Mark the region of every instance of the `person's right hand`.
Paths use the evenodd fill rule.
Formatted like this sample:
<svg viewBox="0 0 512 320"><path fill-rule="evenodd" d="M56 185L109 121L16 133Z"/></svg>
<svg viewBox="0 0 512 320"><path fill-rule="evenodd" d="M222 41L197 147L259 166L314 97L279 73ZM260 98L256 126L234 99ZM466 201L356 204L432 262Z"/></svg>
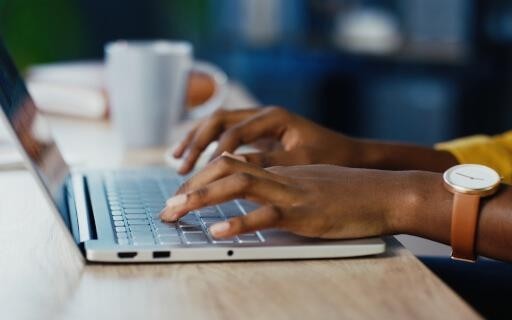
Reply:
<svg viewBox="0 0 512 320"><path fill-rule="evenodd" d="M362 143L356 140L320 126L306 119L278 107L261 108L229 111L225 110L219 110L209 117L203 120L194 128L188 134L175 150L173 154L175 158L185 158L179 172L183 174L189 173L194 167L199 156L211 142L218 140L218 146L211 158L216 158L224 152L234 152L240 145L260 142L269 138L279 143L277 148L264 148L259 152L244 155L246 161L262 167L282 165L329 164L348 166L357 166L362 156Z"/></svg>

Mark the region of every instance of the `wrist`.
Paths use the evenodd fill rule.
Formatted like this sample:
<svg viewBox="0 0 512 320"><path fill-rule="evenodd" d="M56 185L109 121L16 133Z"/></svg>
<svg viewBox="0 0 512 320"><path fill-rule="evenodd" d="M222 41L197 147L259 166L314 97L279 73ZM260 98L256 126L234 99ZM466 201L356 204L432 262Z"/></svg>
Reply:
<svg viewBox="0 0 512 320"><path fill-rule="evenodd" d="M438 241L447 242L449 237L452 198L449 192L445 190L441 174L429 172L417 171L402 171L397 173L400 177L397 186L398 190L392 193L396 195L390 198L390 206L387 211L387 217L390 233L397 234L401 233L433 238Z"/></svg>
<svg viewBox="0 0 512 320"><path fill-rule="evenodd" d="M385 148L382 148L382 144L373 140L359 139L354 138L352 143L356 146L354 149L357 150L359 164L358 162L357 166L359 167L381 169L383 168L383 163L386 162L385 159L386 155Z"/></svg>

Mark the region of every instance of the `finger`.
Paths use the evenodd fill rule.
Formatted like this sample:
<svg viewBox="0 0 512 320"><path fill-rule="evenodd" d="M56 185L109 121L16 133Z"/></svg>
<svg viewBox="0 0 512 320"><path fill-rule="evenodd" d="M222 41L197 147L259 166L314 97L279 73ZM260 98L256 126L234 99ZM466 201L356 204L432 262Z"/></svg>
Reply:
<svg viewBox="0 0 512 320"><path fill-rule="evenodd" d="M244 172L230 175L215 181L185 194L181 194L169 199L166 203L166 207L160 216L161 219L167 221L174 221L185 215L189 212L207 206L218 204L238 198L246 198L263 204L268 203L281 203L286 200L291 201L291 190L279 182L259 177Z"/></svg>
<svg viewBox="0 0 512 320"><path fill-rule="evenodd" d="M247 162L251 163L263 168L267 168L273 166L283 166L302 165L314 163L314 158L315 150L311 148L305 147L301 147L288 151L284 150L280 150L269 152L246 153L238 155L244 157Z"/></svg>
<svg viewBox="0 0 512 320"><path fill-rule="evenodd" d="M188 150L185 161L183 163L178 172L182 174L189 173L193 168L199 157L206 147L212 142L217 139L222 132L235 123L239 122L257 112L257 110L251 109L245 110L236 110L232 111L218 110L213 116L202 122L202 123L194 133L192 137L185 147L183 151Z"/></svg>
<svg viewBox="0 0 512 320"><path fill-rule="evenodd" d="M244 216L236 217L229 220L214 224L209 229L210 233L216 238L230 237L241 234L246 233L254 232L259 230L277 227L281 224L282 215L278 208L271 206L263 206Z"/></svg>
<svg viewBox="0 0 512 320"><path fill-rule="evenodd" d="M189 173L193 168L199 157L206 147L219 136L223 129L223 124L221 119L216 118L212 118L205 121L203 125L198 128L193 137L186 147L187 153L184 161L178 171L179 173L184 174Z"/></svg>
<svg viewBox="0 0 512 320"><path fill-rule="evenodd" d="M221 134L217 148L212 155L211 159L218 157L223 151L232 152L235 150L241 145L253 142L264 137L269 137L280 138L285 129L286 123L283 118L286 114L275 108L266 108L259 113L240 122L234 125Z"/></svg>
<svg viewBox="0 0 512 320"><path fill-rule="evenodd" d="M239 161L242 162L247 162L246 158L243 155L239 154L234 154L224 151L221 156L226 156Z"/></svg>
<svg viewBox="0 0 512 320"><path fill-rule="evenodd" d="M190 130L186 136L175 149L173 152L173 156L176 158L181 158L183 155L187 147L190 143L194 137L200 125L201 124L197 124L192 130Z"/></svg>
<svg viewBox="0 0 512 320"><path fill-rule="evenodd" d="M177 191L176 194L186 193L192 190L200 188L200 187L212 182L235 173L247 173L256 176L274 180L282 181L282 177L278 177L277 175L270 173L254 165L243 162L228 156L222 156L209 164L202 170L197 173L184 183L180 187Z"/></svg>
<svg viewBox="0 0 512 320"><path fill-rule="evenodd" d="M293 152L289 151L277 151L273 152L265 152L253 153L241 154L246 160L247 162L263 168L274 166L294 165L298 163L299 159L295 158Z"/></svg>

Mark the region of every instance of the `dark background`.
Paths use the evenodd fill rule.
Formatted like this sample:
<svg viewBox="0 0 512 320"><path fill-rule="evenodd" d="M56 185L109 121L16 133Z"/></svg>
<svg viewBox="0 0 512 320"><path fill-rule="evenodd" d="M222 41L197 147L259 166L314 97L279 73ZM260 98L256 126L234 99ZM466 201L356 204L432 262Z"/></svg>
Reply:
<svg viewBox="0 0 512 320"><path fill-rule="evenodd" d="M114 0L0 0L0 32L20 68L24 69L31 64L67 60L102 59L104 43L118 39L185 39L194 42L197 58L210 60L219 65L234 79L242 83L264 104L280 105L340 131L357 136L408 141L427 145L460 136L479 133L494 134L512 128L511 87L512 2L508 1L488 0L397 0L391 1L305 0L200 0L175 1L153 0L138 1ZM394 26L402 42L393 49L377 52L353 49L337 42L341 22L367 12L376 13Z"/></svg>

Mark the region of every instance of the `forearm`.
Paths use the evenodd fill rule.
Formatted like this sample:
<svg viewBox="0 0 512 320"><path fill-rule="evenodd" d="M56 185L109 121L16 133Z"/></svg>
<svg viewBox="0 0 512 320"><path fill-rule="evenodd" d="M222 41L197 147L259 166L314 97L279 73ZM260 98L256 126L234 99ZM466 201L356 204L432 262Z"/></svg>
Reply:
<svg viewBox="0 0 512 320"><path fill-rule="evenodd" d="M442 177L440 174L424 172L412 172L404 172L405 188L401 206L394 214L393 225L396 233L405 233L419 236L447 244L450 244L451 213L453 202L453 195L444 188ZM477 254L503 260L512 261L512 187L502 184L498 193L490 198L482 199L477 232L476 249Z"/></svg>
<svg viewBox="0 0 512 320"><path fill-rule="evenodd" d="M361 167L392 170L421 170L438 172L442 172L452 166L458 164L456 158L450 153L446 151L440 151L430 148L420 146L405 144L380 142L368 140L360 140L361 147L363 156L361 157L362 161Z"/></svg>

